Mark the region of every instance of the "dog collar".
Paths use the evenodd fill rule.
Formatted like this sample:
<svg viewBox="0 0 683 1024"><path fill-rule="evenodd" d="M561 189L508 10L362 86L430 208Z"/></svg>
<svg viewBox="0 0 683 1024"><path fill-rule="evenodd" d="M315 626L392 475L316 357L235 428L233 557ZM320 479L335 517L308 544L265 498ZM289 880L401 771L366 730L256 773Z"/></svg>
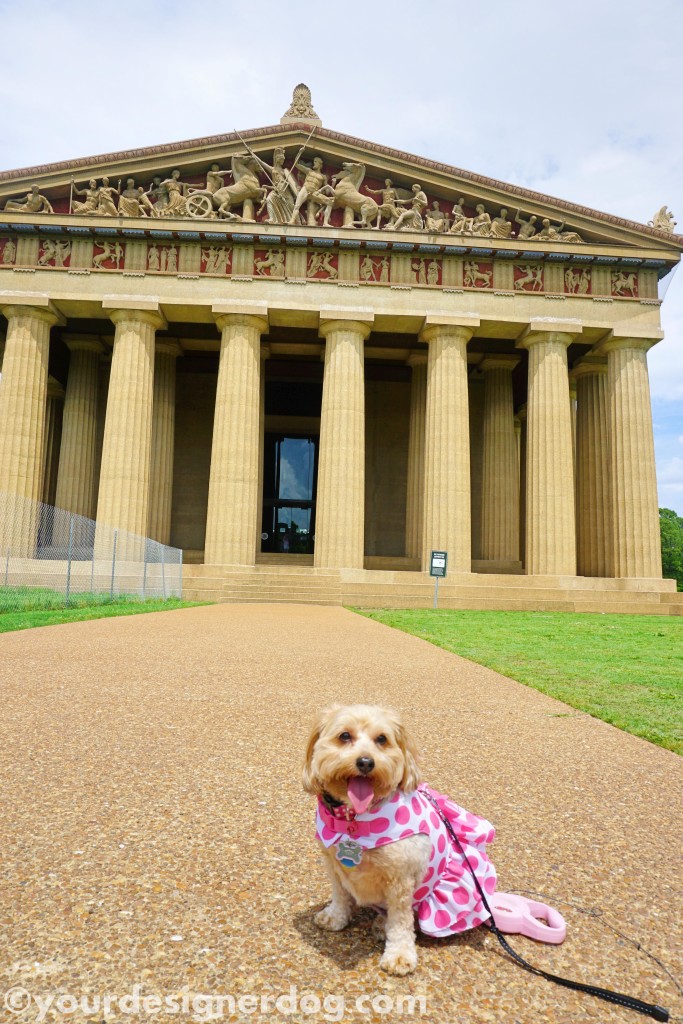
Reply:
<svg viewBox="0 0 683 1024"><path fill-rule="evenodd" d="M323 801L319 799L319 813L328 829L332 832L352 837L372 835L371 820L361 820L356 818L354 810L343 805L329 809ZM341 812L345 812L342 816Z"/></svg>

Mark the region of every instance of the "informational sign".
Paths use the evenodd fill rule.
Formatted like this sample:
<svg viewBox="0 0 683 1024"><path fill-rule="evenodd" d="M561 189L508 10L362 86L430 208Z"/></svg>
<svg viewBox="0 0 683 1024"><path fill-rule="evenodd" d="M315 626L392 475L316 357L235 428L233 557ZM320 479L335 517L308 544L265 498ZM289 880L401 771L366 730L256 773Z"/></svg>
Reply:
<svg viewBox="0 0 683 1024"><path fill-rule="evenodd" d="M445 577L447 574L447 552L443 551L432 551L431 554L430 571L430 575L434 577Z"/></svg>
<svg viewBox="0 0 683 1024"><path fill-rule="evenodd" d="M447 576L447 552L443 551L436 551L432 550L430 564L430 575L435 578L435 586L433 607L436 609L438 606L438 595L439 579Z"/></svg>

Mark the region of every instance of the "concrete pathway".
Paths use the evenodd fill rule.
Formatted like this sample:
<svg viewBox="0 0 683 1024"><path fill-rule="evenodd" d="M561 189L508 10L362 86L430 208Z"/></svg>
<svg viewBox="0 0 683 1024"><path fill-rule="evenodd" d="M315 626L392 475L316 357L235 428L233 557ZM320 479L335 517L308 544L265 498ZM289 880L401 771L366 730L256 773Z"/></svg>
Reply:
<svg viewBox="0 0 683 1024"><path fill-rule="evenodd" d="M512 939L520 953L555 973L615 988L682 1012L675 988L658 967L624 938L635 939L676 972L681 967L681 761L673 754L639 740L481 667L339 608L224 605L50 627L0 636L2 692L0 899L0 990L15 988L8 1000L18 1007L30 992L33 1006L15 1020L207 1020L217 996L271 997L265 1014L247 998L231 1015L229 998L223 1002L223 1020L358 1021L420 1019L447 1024L519 1024L633 1021L646 1018L551 985L511 964L484 928L449 941L421 940L419 971L405 979L391 979L379 970L380 948L371 935L369 911L339 935L319 932L311 918L326 900L327 886L312 836L314 802L301 791L300 774L304 745L315 709L330 701L388 702L401 709L421 745L426 780L495 824L499 835L491 851L502 889L548 893L568 919L569 935L563 947L543 947L523 938ZM180 1011L129 1015L138 998L176 998ZM62 992L71 1016L60 1014L56 1002L44 1016L36 1001ZM427 1012L409 1012L404 996L424 996ZM95 1010L107 993L114 1003L110 1014ZM599 908L604 918L587 917L579 908Z"/></svg>

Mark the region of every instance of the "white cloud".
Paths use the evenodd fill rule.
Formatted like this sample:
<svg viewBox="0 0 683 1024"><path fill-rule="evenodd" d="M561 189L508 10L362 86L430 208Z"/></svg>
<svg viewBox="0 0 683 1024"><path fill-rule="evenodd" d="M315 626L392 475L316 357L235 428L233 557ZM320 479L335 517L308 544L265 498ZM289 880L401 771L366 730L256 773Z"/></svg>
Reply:
<svg viewBox="0 0 683 1024"><path fill-rule="evenodd" d="M677 490L683 490L683 458L679 457L674 457L669 459L658 468L658 478L660 483L668 487L672 487Z"/></svg>

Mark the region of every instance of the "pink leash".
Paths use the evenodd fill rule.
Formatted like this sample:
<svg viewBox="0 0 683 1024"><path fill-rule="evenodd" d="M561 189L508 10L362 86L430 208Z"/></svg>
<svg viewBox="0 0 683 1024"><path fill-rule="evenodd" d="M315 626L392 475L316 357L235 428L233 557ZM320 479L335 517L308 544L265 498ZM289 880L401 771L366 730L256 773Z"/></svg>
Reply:
<svg viewBox="0 0 683 1024"><path fill-rule="evenodd" d="M471 874L484 907L492 917L490 924L491 929L505 951L512 959L529 972L565 987L588 994L614 1004L628 1008L662 1022L669 1021L670 1015L667 1009L612 990L575 981L553 974L531 964L513 949L504 937L503 931L529 933L523 930L541 928L542 941L562 942L562 939L550 939L546 937L559 926L559 922L564 923L559 913L544 905L513 894L497 894L487 897L450 822L429 792L424 794L434 807L445 826L449 836ZM534 907L540 908L540 916L549 922L546 926L538 921L534 925ZM497 896L501 901L495 914L493 907Z"/></svg>

